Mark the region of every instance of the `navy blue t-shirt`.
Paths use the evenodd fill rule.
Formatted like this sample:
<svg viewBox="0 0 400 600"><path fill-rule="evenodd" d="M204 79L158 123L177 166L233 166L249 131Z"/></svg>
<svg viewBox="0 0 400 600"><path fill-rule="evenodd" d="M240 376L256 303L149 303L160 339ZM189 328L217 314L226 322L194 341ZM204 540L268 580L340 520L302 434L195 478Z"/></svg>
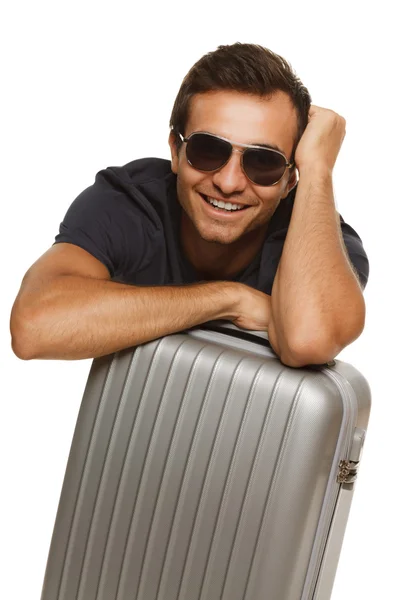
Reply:
<svg viewBox="0 0 400 600"><path fill-rule="evenodd" d="M146 158L133 161L121 167L108 167L97 174L93 185L86 189L73 201L62 222L54 243L65 242L75 244L90 253L107 267L112 280L135 285L179 285L199 281L194 268L184 254L180 241L181 207L177 199L176 176L171 170L171 161L155 158ZM280 203L270 221L263 246L252 262L232 279L255 288L270 295L288 229L294 202L296 187ZM362 287L366 285L369 273L369 263L360 238L353 228L340 217L343 238L350 260L358 274Z"/></svg>

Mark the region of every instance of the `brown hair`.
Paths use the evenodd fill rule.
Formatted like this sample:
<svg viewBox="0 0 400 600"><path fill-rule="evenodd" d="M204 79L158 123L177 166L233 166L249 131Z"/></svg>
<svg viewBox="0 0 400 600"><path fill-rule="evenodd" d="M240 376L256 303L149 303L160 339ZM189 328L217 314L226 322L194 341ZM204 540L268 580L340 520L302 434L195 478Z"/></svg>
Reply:
<svg viewBox="0 0 400 600"><path fill-rule="evenodd" d="M214 51L208 53L195 63L185 77L175 100L170 120L170 127L174 134L179 149L180 141L178 133L184 135L189 113L190 101L195 94L223 90L232 90L260 96L267 96L278 90L285 92L289 95L297 112L298 118L298 132L295 142L291 159L293 160L296 146L308 122L308 115L311 103L311 97L306 87L302 83L286 60L270 50L259 45L238 43L231 45L221 45Z"/></svg>

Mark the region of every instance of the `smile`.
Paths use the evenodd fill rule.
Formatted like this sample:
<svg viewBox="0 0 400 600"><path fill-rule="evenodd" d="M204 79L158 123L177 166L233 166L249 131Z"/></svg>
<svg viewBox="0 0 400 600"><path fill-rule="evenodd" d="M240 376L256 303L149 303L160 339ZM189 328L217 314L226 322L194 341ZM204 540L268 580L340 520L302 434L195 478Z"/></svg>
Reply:
<svg viewBox="0 0 400 600"><path fill-rule="evenodd" d="M244 210L248 207L241 204L226 202L201 194L200 194L205 202L217 209L226 212L235 212L239 211Z"/></svg>

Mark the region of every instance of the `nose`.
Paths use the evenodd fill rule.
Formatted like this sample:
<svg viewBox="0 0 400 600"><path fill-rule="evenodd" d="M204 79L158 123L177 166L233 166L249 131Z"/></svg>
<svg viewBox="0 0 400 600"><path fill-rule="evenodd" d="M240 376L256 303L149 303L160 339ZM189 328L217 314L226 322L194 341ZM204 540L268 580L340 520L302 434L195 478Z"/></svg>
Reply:
<svg viewBox="0 0 400 600"><path fill-rule="evenodd" d="M213 174L213 183L226 195L232 194L236 192L242 192L245 188L247 184L247 179L242 169L241 162L241 151L233 149L231 156L226 164Z"/></svg>

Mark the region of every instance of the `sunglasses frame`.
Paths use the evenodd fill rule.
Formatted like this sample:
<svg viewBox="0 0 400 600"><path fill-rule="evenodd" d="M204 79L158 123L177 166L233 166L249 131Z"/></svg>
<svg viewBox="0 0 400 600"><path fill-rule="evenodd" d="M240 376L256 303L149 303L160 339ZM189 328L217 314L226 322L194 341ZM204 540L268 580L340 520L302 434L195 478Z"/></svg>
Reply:
<svg viewBox="0 0 400 600"><path fill-rule="evenodd" d="M222 165L215 169L206 171L196 168L190 161L186 154L187 161L195 169L200 171L210 173L215 172L224 167L230 160L233 152L237 152L241 154L241 168L246 177L254 184L263 187L271 187L278 184L285 174L287 168L292 168L295 163L289 163L285 155L280 151L262 146L234 142L228 139L218 135L203 131L195 131L185 138L179 131L178 134L182 142L188 142L195 134L202 134L229 143L231 147L231 152L227 160ZM243 165L243 156L247 149L258 149L277 154L283 157L285 161L285 169L281 177L274 183L266 185L258 184L251 179L246 172ZM234 146L239 146L243 148L243 150L235 149Z"/></svg>

